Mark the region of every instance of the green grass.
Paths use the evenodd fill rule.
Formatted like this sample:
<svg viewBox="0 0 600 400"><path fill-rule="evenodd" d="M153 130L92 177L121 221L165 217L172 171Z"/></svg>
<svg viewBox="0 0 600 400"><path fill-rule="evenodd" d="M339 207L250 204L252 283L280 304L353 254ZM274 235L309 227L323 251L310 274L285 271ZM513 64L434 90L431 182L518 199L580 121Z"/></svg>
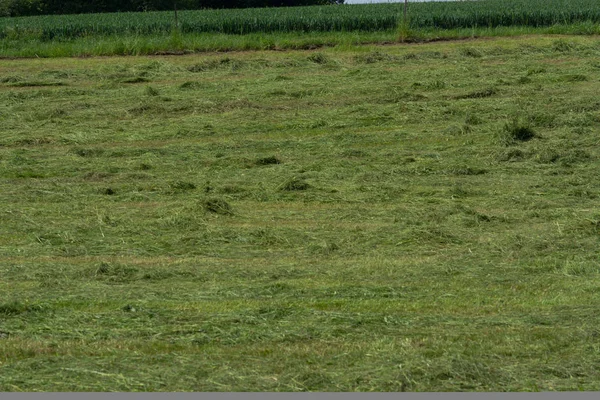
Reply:
<svg viewBox="0 0 600 400"><path fill-rule="evenodd" d="M328 47L337 47L343 50L357 45L390 44L399 42L410 43L420 43L464 39L506 37L547 34L559 35L594 36L600 35L600 25L591 23L583 23L539 28L529 27L466 28L458 29L424 29L404 31L352 32L277 33L236 35L220 34L182 34L137 36L133 35L80 38L63 41L42 41L31 39L0 40L0 58L44 58L67 57L113 56L172 55L218 52L267 50L312 50Z"/></svg>
<svg viewBox="0 0 600 400"><path fill-rule="evenodd" d="M180 23L175 28L172 12L151 12L45 16L10 18L0 18L0 57L48 57L122 55L150 55L171 53L175 54L217 51L311 49L322 47L377 43L410 42L531 34L561 34L600 35L600 11L595 0L484 0L476 1L411 3L407 22L403 21L403 4L375 4L230 10L201 10L181 12Z"/></svg>
<svg viewBox="0 0 600 400"><path fill-rule="evenodd" d="M373 4L324 6L182 11L179 16L178 29L183 33L212 33L235 34L284 32L321 32L382 31L396 29L405 5L398 3L386 4ZM410 3L410 28L429 28L448 29L482 27L517 26L543 27L561 24L570 24L587 22L600 23L600 11L595 0L482 0L476 1ZM42 40L69 39L77 37L134 34L162 34L171 32L174 27L173 12L139 12L135 13L118 13L0 18L0 38L35 37Z"/></svg>
<svg viewBox="0 0 600 400"><path fill-rule="evenodd" d="M407 45L373 46L347 45L313 51L251 52L181 56L0 60L0 391L477 391L600 390L598 372L600 188L597 181L600 122L600 43L596 37L540 36Z"/></svg>

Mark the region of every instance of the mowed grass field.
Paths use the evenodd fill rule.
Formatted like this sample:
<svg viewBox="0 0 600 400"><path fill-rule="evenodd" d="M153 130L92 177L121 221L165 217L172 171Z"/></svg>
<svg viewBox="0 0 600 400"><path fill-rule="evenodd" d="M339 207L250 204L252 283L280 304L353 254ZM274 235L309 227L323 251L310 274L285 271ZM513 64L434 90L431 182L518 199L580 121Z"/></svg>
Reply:
<svg viewBox="0 0 600 400"><path fill-rule="evenodd" d="M344 46L317 51L255 52L167 57L1 60L0 69L0 391L505 391L600 390L600 222L598 169L600 165L600 40L596 37L535 36L414 45Z"/></svg>

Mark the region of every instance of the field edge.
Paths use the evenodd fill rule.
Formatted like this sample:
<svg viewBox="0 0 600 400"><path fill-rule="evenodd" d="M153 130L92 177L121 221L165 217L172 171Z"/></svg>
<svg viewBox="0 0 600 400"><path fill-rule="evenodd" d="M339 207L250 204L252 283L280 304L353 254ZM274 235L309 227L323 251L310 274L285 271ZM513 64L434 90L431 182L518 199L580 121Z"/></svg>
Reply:
<svg viewBox="0 0 600 400"><path fill-rule="evenodd" d="M0 40L0 59L76 57L115 56L177 55L212 52L309 50L330 47L347 48L360 45L413 44L458 40L535 35L559 35L592 36L600 35L600 24L583 23L537 28L523 26L511 27L455 29L426 29L412 30L402 33L395 30L376 32L263 33L256 33L244 35L214 34L185 34L175 33L164 35L148 35L96 36L65 40L44 41L39 39L8 39Z"/></svg>

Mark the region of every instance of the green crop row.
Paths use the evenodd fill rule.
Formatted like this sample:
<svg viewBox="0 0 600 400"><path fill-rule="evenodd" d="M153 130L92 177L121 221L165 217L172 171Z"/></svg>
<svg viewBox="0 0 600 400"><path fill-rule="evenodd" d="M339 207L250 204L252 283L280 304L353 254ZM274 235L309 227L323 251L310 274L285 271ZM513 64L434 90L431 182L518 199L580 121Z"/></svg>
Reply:
<svg viewBox="0 0 600 400"><path fill-rule="evenodd" d="M347 5L235 10L203 10L179 12L178 25L181 32L240 34L262 32L381 31L396 29L401 16L403 4L390 4ZM476 27L525 26L539 27L582 22L600 23L600 5L597 0L483 0L447 2L413 3L409 6L410 24L412 28L436 28L447 29ZM133 34L145 35L171 32L175 26L172 12L147 12L143 13L126 13L0 18L0 38L12 38L35 37L45 40L68 39L85 36Z"/></svg>

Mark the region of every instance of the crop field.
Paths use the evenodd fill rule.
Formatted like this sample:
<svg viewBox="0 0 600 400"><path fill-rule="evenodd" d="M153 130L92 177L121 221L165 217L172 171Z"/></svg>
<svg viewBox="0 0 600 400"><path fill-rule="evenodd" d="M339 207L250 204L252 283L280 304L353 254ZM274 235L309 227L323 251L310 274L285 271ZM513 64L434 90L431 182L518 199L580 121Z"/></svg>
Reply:
<svg viewBox="0 0 600 400"><path fill-rule="evenodd" d="M0 18L0 58L86 57L91 56L188 54L193 53L262 50L314 49L324 47L350 47L360 44L384 44L398 42L421 42L482 37L501 37L539 34L600 35L600 8L595 0L484 0L474 1L410 3L407 24L402 19L402 4L372 4L261 9L180 11L177 26L172 12L151 12L84 15L67 15L9 18Z"/></svg>
<svg viewBox="0 0 600 400"><path fill-rule="evenodd" d="M600 42L597 37L539 36L406 45L336 47L318 50L140 57L27 59L0 61L0 391L505 391L600 390L600 183L597 176L600 165Z"/></svg>
<svg viewBox="0 0 600 400"><path fill-rule="evenodd" d="M402 13L403 4L386 4L298 7L263 9L183 11L179 13L179 32L184 33L211 33L236 34L286 32L339 32L396 30ZM542 27L587 22L600 24L600 9L596 0L485 0L481 1L410 3L410 26L415 29L422 28L451 29L462 28L512 26ZM0 38L11 38L32 37L44 40L69 39L81 37L130 34L145 35L170 33L174 28L173 12L147 12L138 13L100 14L6 18L0 19Z"/></svg>

